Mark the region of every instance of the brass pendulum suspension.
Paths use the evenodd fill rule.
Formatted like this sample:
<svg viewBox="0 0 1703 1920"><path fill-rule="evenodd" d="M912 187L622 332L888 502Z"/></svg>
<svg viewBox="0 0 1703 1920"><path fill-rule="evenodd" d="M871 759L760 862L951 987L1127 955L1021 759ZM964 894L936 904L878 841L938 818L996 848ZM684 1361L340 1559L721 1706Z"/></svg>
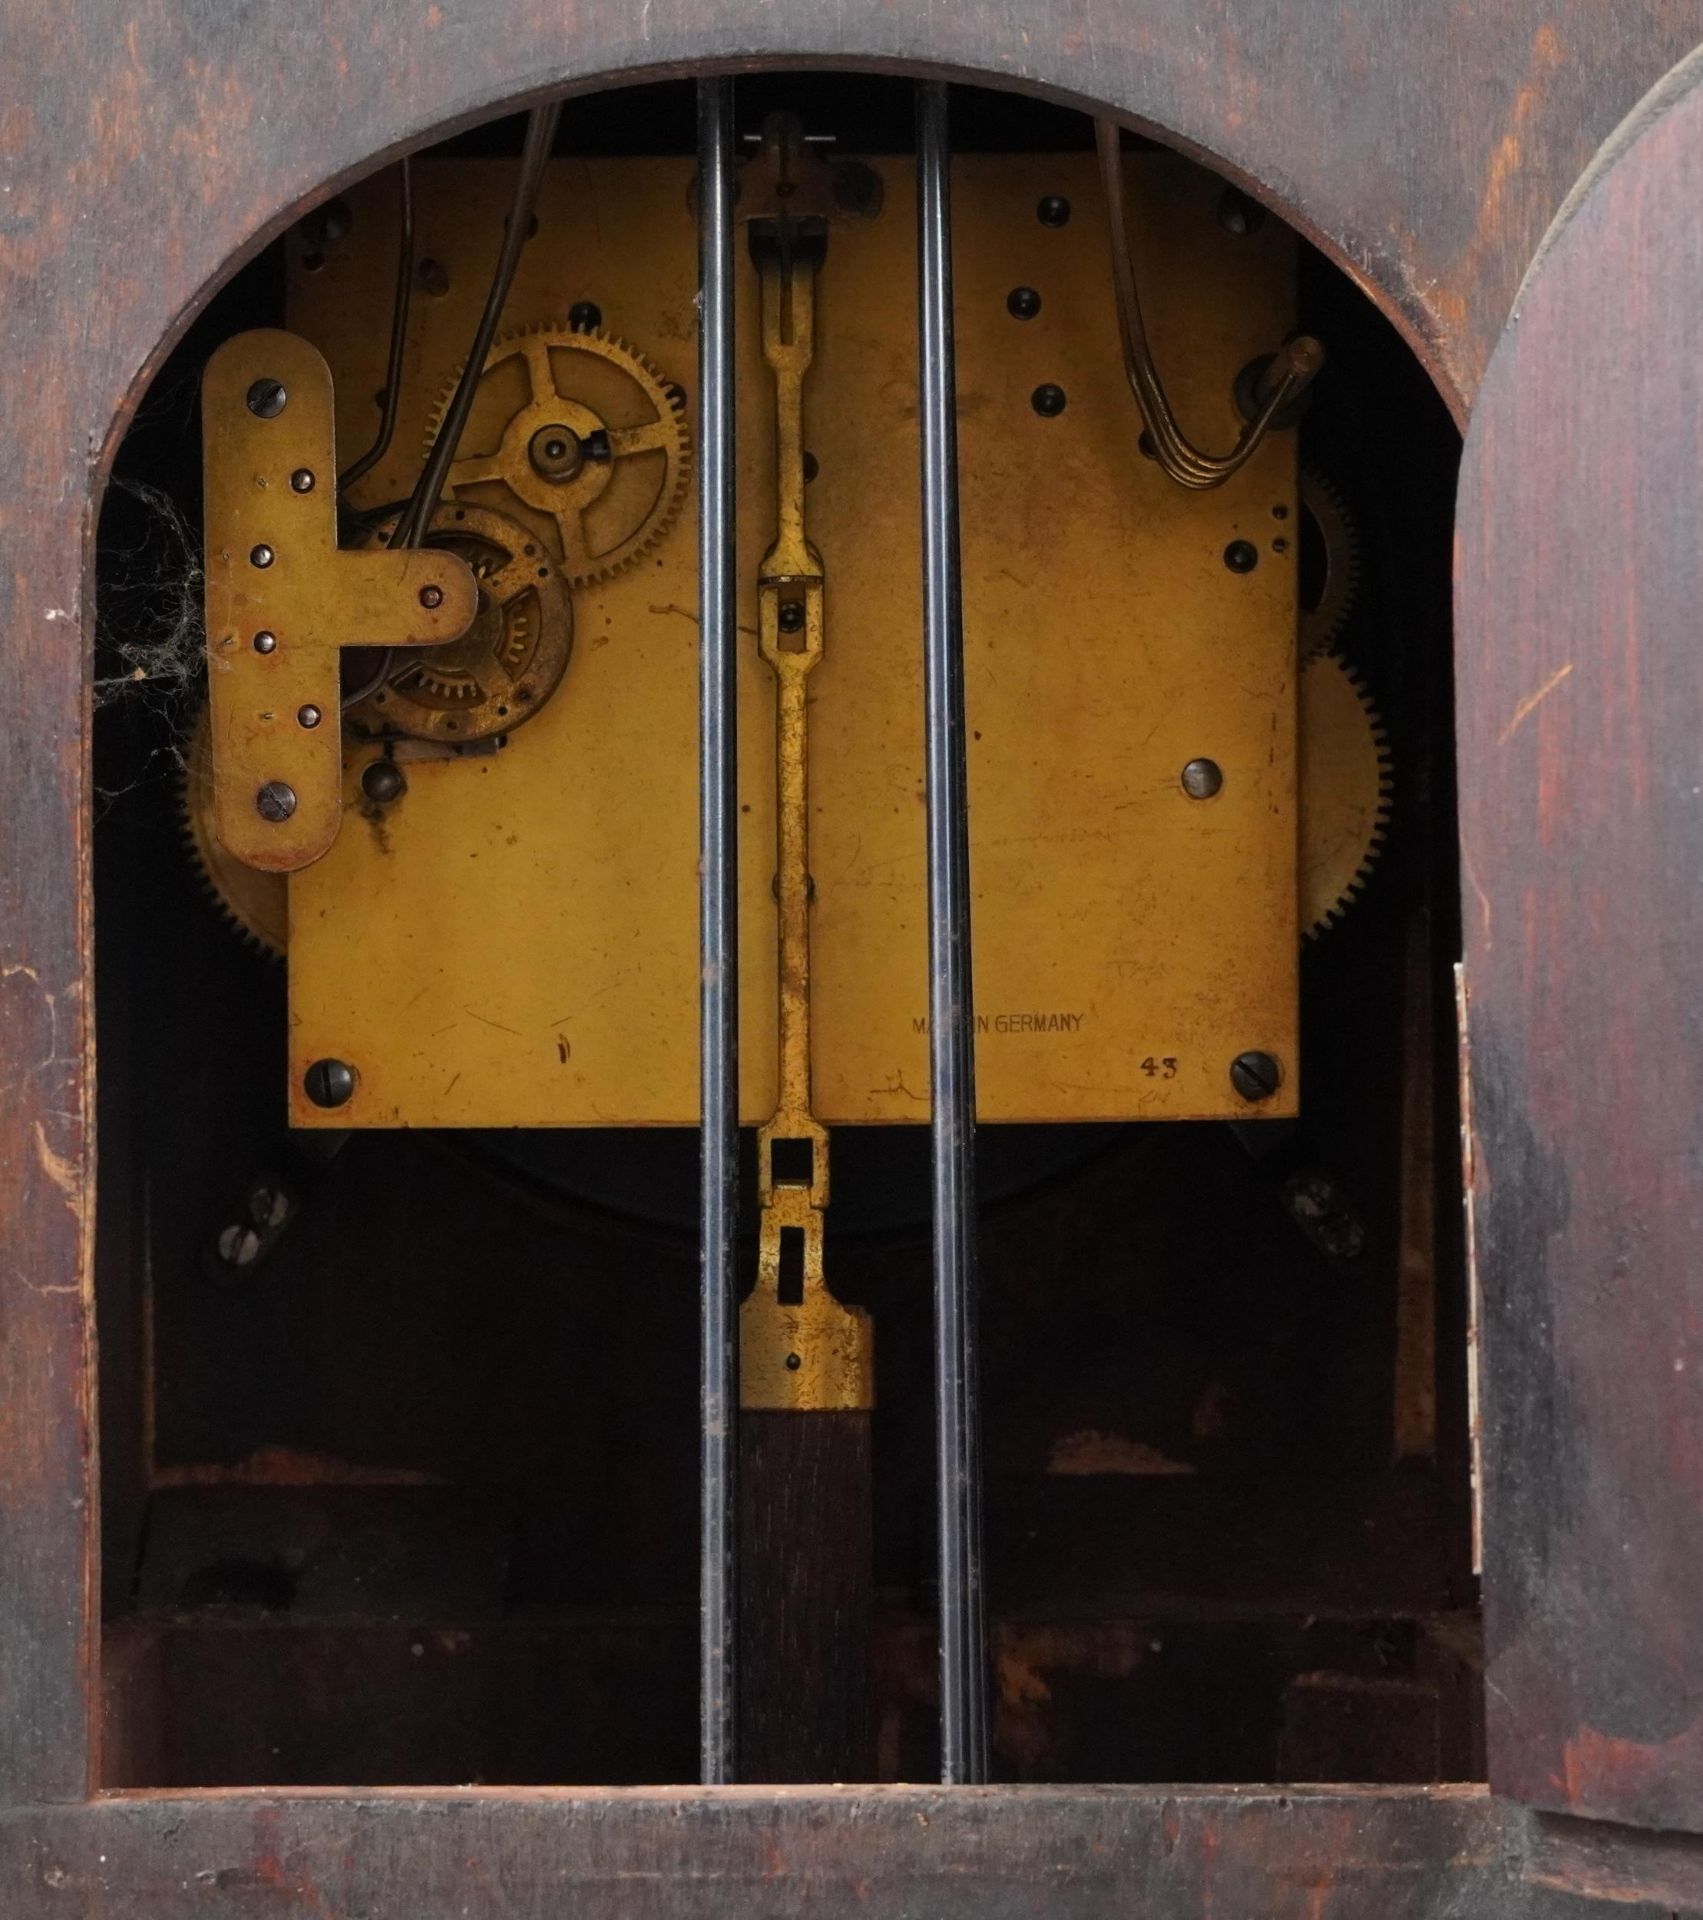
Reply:
<svg viewBox="0 0 1703 1920"><path fill-rule="evenodd" d="M762 352L775 380L777 534L762 563L758 586L760 651L774 672L777 692L777 892L779 911L779 1094L775 1112L758 1134L760 1229L757 1285L741 1311L741 1403L749 1409L854 1410L872 1406L872 1337L868 1315L837 1302L825 1283L823 1255L824 1218L829 1199L829 1134L812 1113L806 685L825 645L823 560L806 535L803 393L814 352L817 270L825 248L825 220L792 213L787 168L812 164L789 125L770 129L763 160L780 172L779 218L753 220L750 237L760 279Z"/></svg>
<svg viewBox="0 0 1703 1920"><path fill-rule="evenodd" d="M803 401L815 345L815 303L833 201L832 170L807 144L796 116L774 114L764 126L762 149L741 176L740 204L760 282L761 340L775 393L777 529L758 576L759 645L776 685L778 974L778 1092L774 1113L758 1133L759 1260L756 1284L740 1316L739 1526L742 1594L739 1637L741 1778L752 1782L869 1778L868 1650L872 1600L871 1450L872 1330L868 1315L833 1298L824 1275L824 1224L829 1195L829 1135L812 1110L807 684L824 651L824 563L806 533Z"/></svg>

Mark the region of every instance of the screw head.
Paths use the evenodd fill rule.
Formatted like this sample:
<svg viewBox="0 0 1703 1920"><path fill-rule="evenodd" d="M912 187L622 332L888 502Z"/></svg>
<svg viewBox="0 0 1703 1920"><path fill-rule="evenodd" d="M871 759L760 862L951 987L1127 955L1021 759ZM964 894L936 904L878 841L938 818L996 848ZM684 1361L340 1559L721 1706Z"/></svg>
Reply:
<svg viewBox="0 0 1703 1920"><path fill-rule="evenodd" d="M265 1180L257 1182L249 1191L244 1203L249 1222L256 1228L269 1229L282 1225L290 1210L290 1200L287 1191Z"/></svg>
<svg viewBox="0 0 1703 1920"><path fill-rule="evenodd" d="M1034 390L1031 400L1034 411L1043 418L1054 418L1063 412L1067 403L1064 390L1055 384L1045 383Z"/></svg>
<svg viewBox="0 0 1703 1920"><path fill-rule="evenodd" d="M1068 223L1071 213L1071 204L1065 197L1058 195L1045 195L1037 203L1036 214L1041 224L1050 228L1061 228Z"/></svg>
<svg viewBox="0 0 1703 1920"><path fill-rule="evenodd" d="M308 1099L319 1108L332 1109L346 1104L355 1091L356 1073L349 1064L334 1058L323 1058L310 1064L304 1076L303 1085Z"/></svg>
<svg viewBox="0 0 1703 1920"><path fill-rule="evenodd" d="M280 823L289 819L296 810L298 802L295 790L284 781L267 781L257 792L255 806L262 818L272 823Z"/></svg>
<svg viewBox="0 0 1703 1920"><path fill-rule="evenodd" d="M217 1238L216 1249L219 1262L235 1274L248 1267L254 1262L260 1252L261 1238L259 1230L251 1225L239 1222L229 1224L222 1228Z"/></svg>
<svg viewBox="0 0 1703 1920"><path fill-rule="evenodd" d="M402 771L394 762L387 759L377 759L368 764L361 777L362 790L368 799L380 804L391 802L400 797L406 790L406 780Z"/></svg>
<svg viewBox="0 0 1703 1920"><path fill-rule="evenodd" d="M1271 1054L1257 1050L1250 1050L1240 1054L1231 1062L1229 1073L1232 1085L1239 1096L1248 1102L1259 1102L1271 1098L1281 1083L1282 1075L1280 1065Z"/></svg>
<svg viewBox="0 0 1703 1920"><path fill-rule="evenodd" d="M603 316L600 308L594 301L583 300L575 303L569 310L569 329L576 332L591 331L601 327Z"/></svg>
<svg viewBox="0 0 1703 1920"><path fill-rule="evenodd" d="M305 729L311 730L318 727L323 717L319 706L309 703L299 707L297 715L298 723Z"/></svg>
<svg viewBox="0 0 1703 1920"><path fill-rule="evenodd" d="M777 610L777 623L780 631L792 633L801 630L805 624L806 612L804 605L799 602L783 602Z"/></svg>
<svg viewBox="0 0 1703 1920"><path fill-rule="evenodd" d="M1236 188L1227 186L1217 202L1217 220L1224 230L1239 237L1244 237L1258 231L1266 219L1266 209Z"/></svg>
<svg viewBox="0 0 1703 1920"><path fill-rule="evenodd" d="M312 492L317 481L313 471L305 467L294 470L290 477L291 490L300 496Z"/></svg>
<svg viewBox="0 0 1703 1920"><path fill-rule="evenodd" d="M444 597L442 588L434 584L428 584L420 589L418 597L421 605L428 610L433 610L441 606Z"/></svg>
<svg viewBox="0 0 1703 1920"><path fill-rule="evenodd" d="M265 569L271 567L275 559L275 554L272 546L260 542L252 548L250 555L251 564L258 569Z"/></svg>
<svg viewBox="0 0 1703 1920"><path fill-rule="evenodd" d="M1192 760L1185 765L1181 774L1181 786L1189 798L1199 801L1212 798L1222 789L1223 774L1219 764L1209 758L1201 757Z"/></svg>
<svg viewBox="0 0 1703 1920"><path fill-rule="evenodd" d="M1033 319L1041 310L1041 297L1035 288L1027 286L1015 287L1008 295L1007 308L1012 317L1025 321Z"/></svg>
<svg viewBox="0 0 1703 1920"><path fill-rule="evenodd" d="M255 633L252 640L253 651L266 656L276 650L277 638L274 632L267 630L262 630Z"/></svg>
<svg viewBox="0 0 1703 1920"><path fill-rule="evenodd" d="M1224 565L1235 574L1249 574L1257 567L1259 559L1258 550L1250 541L1236 539L1227 545L1223 554Z"/></svg>
<svg viewBox="0 0 1703 1920"><path fill-rule="evenodd" d="M262 377L255 380L247 390L246 403L248 409L255 417L269 420L277 417L287 404L288 394L283 384L273 377Z"/></svg>
<svg viewBox="0 0 1703 1920"><path fill-rule="evenodd" d="M1283 1186L1281 1196L1290 1216L1305 1234L1331 1258L1346 1261L1356 1260L1366 1251L1367 1229L1344 1192L1322 1172L1309 1169L1295 1173Z"/></svg>

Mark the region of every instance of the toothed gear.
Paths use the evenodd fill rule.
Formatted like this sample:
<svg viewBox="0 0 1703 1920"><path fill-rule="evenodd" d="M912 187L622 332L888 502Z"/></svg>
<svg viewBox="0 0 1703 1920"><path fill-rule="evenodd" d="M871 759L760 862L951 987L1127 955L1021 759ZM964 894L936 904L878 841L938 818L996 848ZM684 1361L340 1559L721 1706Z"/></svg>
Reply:
<svg viewBox="0 0 1703 1920"><path fill-rule="evenodd" d="M1360 575L1360 543L1353 519L1341 492L1322 473L1303 467L1300 480L1300 505L1303 518L1303 538L1315 541L1311 565L1304 571L1300 631L1301 654L1307 658L1334 647L1347 623L1358 595ZM1316 576L1308 579L1316 566Z"/></svg>
<svg viewBox="0 0 1703 1920"><path fill-rule="evenodd" d="M1328 651L1313 654L1303 662L1299 687L1298 768L1299 828L1298 921L1306 938L1315 938L1340 919L1361 891L1381 852L1389 820L1393 775L1386 735L1374 702L1356 672L1340 655Z"/></svg>
<svg viewBox="0 0 1703 1920"><path fill-rule="evenodd" d="M181 825L199 873L215 903L249 942L276 957L285 954L288 939L287 876L251 868L226 851L214 834L213 765L210 718L204 705L191 735L180 782Z"/></svg>
<svg viewBox="0 0 1703 1920"><path fill-rule="evenodd" d="M663 537L682 505L690 474L691 450L684 391L630 343L597 330L578 330L546 324L504 336L491 346L447 481L457 501L502 512L542 538L571 586L605 579L631 565ZM432 413L426 443L434 440L454 389L452 381Z"/></svg>
<svg viewBox="0 0 1703 1920"><path fill-rule="evenodd" d="M358 731L370 734L397 731L419 738L459 745L513 731L542 709L562 680L573 648L572 605L560 571L530 532L508 516L452 500L439 508L426 535L426 544L455 554L470 567L478 588L478 609L461 640L399 654L379 687L349 710L348 721ZM368 546L386 545L395 519L369 533Z"/></svg>

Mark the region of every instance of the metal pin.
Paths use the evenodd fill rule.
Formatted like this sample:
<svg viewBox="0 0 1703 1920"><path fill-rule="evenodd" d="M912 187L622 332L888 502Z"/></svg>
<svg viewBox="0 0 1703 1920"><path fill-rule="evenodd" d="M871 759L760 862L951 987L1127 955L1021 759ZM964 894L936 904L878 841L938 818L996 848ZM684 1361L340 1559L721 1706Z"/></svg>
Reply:
<svg viewBox="0 0 1703 1920"><path fill-rule="evenodd" d="M977 1784L988 1776L976 1313L975 1094L964 687L954 369L947 90L942 82L921 82L917 91L920 408L922 458L926 805L930 995L929 1001L939 1565L942 1780L947 1784Z"/></svg>
<svg viewBox="0 0 1703 1920"><path fill-rule="evenodd" d="M733 188L732 82L713 78L698 85L699 182L700 756L701 1337L700 1342L700 1765L703 1784L724 1784L735 1777L735 1614L734 1523L738 1393L736 1237L738 1210L737 784L735 747L736 611L732 198Z"/></svg>

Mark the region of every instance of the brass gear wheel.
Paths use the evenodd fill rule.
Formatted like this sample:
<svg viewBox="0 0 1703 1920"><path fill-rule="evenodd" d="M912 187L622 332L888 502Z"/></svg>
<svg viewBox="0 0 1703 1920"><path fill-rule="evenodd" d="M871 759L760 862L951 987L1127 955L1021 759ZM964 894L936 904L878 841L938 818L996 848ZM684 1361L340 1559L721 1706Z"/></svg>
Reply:
<svg viewBox="0 0 1703 1920"><path fill-rule="evenodd" d="M1339 655L1327 651L1312 654L1303 661L1299 682L1298 769L1299 854L1298 921L1305 937L1315 938L1342 917L1362 888L1381 851L1389 819L1393 777L1386 735L1376 708L1358 675Z"/></svg>
<svg viewBox="0 0 1703 1920"><path fill-rule="evenodd" d="M181 825L200 874L212 897L237 929L255 946L275 956L283 956L288 939L287 876L251 868L227 852L214 834L213 761L209 712L203 704L191 735L180 780Z"/></svg>
<svg viewBox="0 0 1703 1920"><path fill-rule="evenodd" d="M546 324L508 335L492 344L447 481L458 503L492 508L519 521L542 540L572 586L601 580L629 566L661 538L679 510L689 481L691 449L684 393L631 344L597 330L572 330ZM434 440L454 387L452 382L433 411L426 443Z"/></svg>
<svg viewBox="0 0 1703 1920"><path fill-rule="evenodd" d="M1299 497L1302 517L1303 581L1299 632L1303 659L1334 647L1347 623L1358 595L1360 576L1360 542L1355 524L1342 494L1330 480L1316 470L1303 467L1300 478Z"/></svg>
<svg viewBox="0 0 1703 1920"><path fill-rule="evenodd" d="M466 634L456 642L401 653L376 689L349 709L350 725L367 734L396 731L418 738L462 744L513 731L541 709L562 680L572 650L573 610L561 572L536 536L510 517L455 500L440 506L426 535L426 544L455 553L468 564L478 585L478 611ZM384 546L395 519L371 532L367 545Z"/></svg>

